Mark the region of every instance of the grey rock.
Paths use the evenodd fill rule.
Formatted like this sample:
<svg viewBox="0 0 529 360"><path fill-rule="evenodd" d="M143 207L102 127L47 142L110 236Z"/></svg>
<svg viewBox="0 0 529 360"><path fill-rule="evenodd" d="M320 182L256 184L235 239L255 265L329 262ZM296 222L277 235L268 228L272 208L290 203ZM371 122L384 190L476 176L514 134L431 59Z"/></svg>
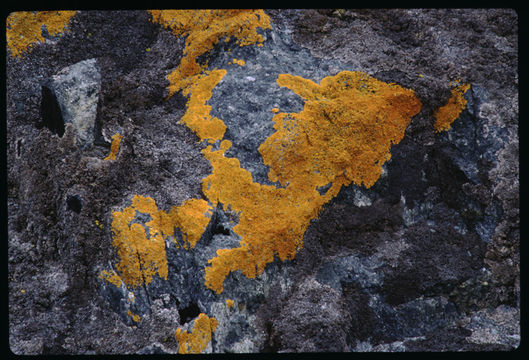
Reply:
<svg viewBox="0 0 529 360"><path fill-rule="evenodd" d="M482 309L471 316L469 324L464 327L473 333L466 339L470 342L477 344L493 344L506 345L512 348L517 348L520 344L521 339L519 332L519 318L518 309L509 307L502 305L492 310L490 309Z"/></svg>
<svg viewBox="0 0 529 360"><path fill-rule="evenodd" d="M45 85L53 91L60 108L64 123L72 123L77 131L77 144L83 148L87 148L92 146L95 138L95 124L97 113L97 109L101 87L101 76L96 59L89 59L74 64L62 69L56 74L51 77L50 81Z"/></svg>

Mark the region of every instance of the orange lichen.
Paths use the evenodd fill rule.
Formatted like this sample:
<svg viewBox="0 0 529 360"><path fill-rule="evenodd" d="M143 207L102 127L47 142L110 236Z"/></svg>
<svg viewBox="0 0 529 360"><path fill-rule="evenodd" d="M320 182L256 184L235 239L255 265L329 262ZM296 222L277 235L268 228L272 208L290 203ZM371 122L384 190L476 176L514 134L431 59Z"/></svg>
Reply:
<svg viewBox="0 0 529 360"><path fill-rule="evenodd" d="M336 75L323 78L320 85L309 80L287 74L278 75L277 83L290 89L305 100L304 110L299 113L278 113L274 118L276 132L261 145L259 150L263 157L265 164L270 166L269 180L278 181L284 186L289 182L310 182L315 188L338 182L347 185L352 181L356 184L369 188L376 182L380 175L383 163L390 159L390 145L399 143L412 116L419 112L421 104L412 90L405 89L395 84L388 84L360 72L343 71Z"/></svg>
<svg viewBox="0 0 529 360"><path fill-rule="evenodd" d="M279 112L279 108L275 107L274 108L273 107L271 111L274 113L278 113Z"/></svg>
<svg viewBox="0 0 529 360"><path fill-rule="evenodd" d="M238 159L225 157L225 152L233 145L227 140L221 141L217 151L210 145L201 151L212 167L212 173L202 181L202 191L213 207L221 203L239 214L239 222L232 230L241 237L239 247L218 250L205 269L205 286L221 294L226 276L233 271L241 271L246 277L253 278L262 273L267 265L277 256L282 261L293 258L303 245L303 236L311 220L317 217L323 205L336 196L342 187L354 183L369 188L379 179L384 163L390 159L391 146L400 142L410 119L420 111L421 104L412 91L393 84L384 83L362 72L343 71L336 75L323 78L320 84L297 76L282 73L277 80L278 85L289 88L306 102L301 113L280 113L274 108L274 127L276 131L258 148L265 164L270 167L268 176L271 181L278 181L282 187L255 183L250 172L242 168ZM195 132L200 139L214 143L223 138L226 128L222 120L210 116L211 107L207 104L213 89L227 72L217 69L206 71L206 65L198 65L196 58L212 49L221 37L235 36L243 46L263 40L256 31L257 27L267 28L270 22L263 14L257 17L255 12L207 11L151 11L154 20L167 26L178 36L187 36L184 56L179 66L170 76L170 96L177 90L189 98L186 112L180 121ZM154 219L147 224L151 239L172 234L175 226L181 226L190 248L194 246L208 221L185 223L185 219L191 219L197 214L201 219L211 206L203 199L178 211L173 209L168 213L151 209L147 204L144 212ZM149 261L142 251L146 237L144 228L138 224L129 225L135 211L133 198L132 214L116 216L119 226L129 231L136 245L125 247L137 257L130 283L134 283ZM183 350L188 351L188 333L178 329L177 334ZM156 269L161 277L167 276L163 262L159 262ZM152 277L154 265L143 277L145 282ZM165 249L160 249L156 259L165 258ZM118 267L126 279L125 273L126 266ZM240 19L247 19L248 23L241 25ZM328 188L322 195L319 190L324 187ZM200 316L196 325L205 320Z"/></svg>
<svg viewBox="0 0 529 360"><path fill-rule="evenodd" d="M168 231L167 235L172 235L174 228L170 230L171 226L167 226L170 220L163 216L164 212L159 212L152 198L135 195L132 200L132 204L121 212L117 211L112 213L112 228L114 233L113 244L121 261L116 267L121 274L122 280L129 286L136 287L140 285L150 283L155 273L166 280L168 271L165 249L165 242L162 236L163 230ZM139 223L131 223L136 216L136 212L150 215L152 220L143 225ZM150 231L148 236L145 227Z"/></svg>
<svg viewBox="0 0 529 360"><path fill-rule="evenodd" d="M363 73L344 71L334 76L324 78L319 85L309 80L286 74L279 76L277 81L280 86L288 87L305 100L305 107L301 113L279 113L274 116L276 132L263 143L259 149L265 163L270 166L269 179L280 182L283 188L253 182L251 173L241 168L238 159L224 157L225 151L231 147L231 141L223 140L218 151L209 146L202 152L213 168L212 174L203 179L203 192L212 204L220 202L239 213L239 222L232 230L241 237L240 247L217 250L217 256L209 260L210 266L205 269L205 285L218 293L222 293L224 280L229 273L239 270L247 277L252 278L262 273L266 265L274 260L277 255L282 261L293 258L302 245L302 238L311 220L317 217L322 205L337 195L341 187L352 182L369 187L373 185L381 174L381 167L390 157L390 146L400 141L411 118L419 112L421 104L412 91L393 84L381 82ZM330 188L322 195L316 190L329 184Z"/></svg>
<svg viewBox="0 0 529 360"><path fill-rule="evenodd" d="M174 228L181 228L184 242L183 247L187 249L193 249L200 238L211 218L211 208L205 199L191 199L183 202L181 206L171 208L169 212L158 210L154 199L134 194L131 205L120 212L116 211L112 215L112 228L114 233L113 244L121 261L116 267L121 274L121 278L126 285L136 287L144 283L149 284L155 274L166 279L168 270L165 248L165 239L174 235ZM143 224L137 223L132 223L138 213L150 216L151 220Z"/></svg>
<svg viewBox="0 0 529 360"><path fill-rule="evenodd" d="M460 81L456 81L455 84L456 86L451 91L451 96L448 101L446 105L440 107L434 114L436 121L434 124L435 132L448 131L451 127L452 122L456 120L459 116L461 112L465 109L467 102L463 95L470 89L470 84L465 84L457 85Z"/></svg>
<svg viewBox="0 0 529 360"><path fill-rule="evenodd" d="M76 14L76 11L42 11L32 12L23 11L11 13L7 18L6 23L6 34L7 46L10 50L12 57L19 57L24 51L31 51L35 43L44 42L45 38L42 35L42 27L45 26L47 31L51 36L55 36L62 32L69 22L72 17Z"/></svg>
<svg viewBox="0 0 529 360"><path fill-rule="evenodd" d="M183 236L184 244L184 248L189 249L193 249L201 237L211 218L212 210L208 202L202 199L191 199L186 201L180 206L176 208L175 224L181 229Z"/></svg>
<svg viewBox="0 0 529 360"><path fill-rule="evenodd" d="M205 313L200 313L198 317L194 322L193 328L191 333L188 332L179 328L175 331L175 336L179 344L179 353L185 354L190 353L198 354L205 350L206 347L212 338L212 334L216 329L218 325L218 321L214 318L209 318Z"/></svg>
<svg viewBox="0 0 529 360"><path fill-rule="evenodd" d="M135 314L134 314L129 310L128 309L127 313L133 320L135 322L139 322L141 321L141 317L139 315Z"/></svg>
<svg viewBox="0 0 529 360"><path fill-rule="evenodd" d="M100 272L99 277L99 278L108 282L116 286L117 287L121 287L122 281L119 275L113 270L107 271L108 270L104 270Z"/></svg>
<svg viewBox="0 0 529 360"><path fill-rule="evenodd" d="M193 76L194 82L184 89L182 94L189 97L187 105L187 111L179 121L195 132L201 141L207 139L211 143L221 139L224 135L226 127L223 121L215 117L212 118L210 114L211 107L205 103L212 95L212 90L225 75L227 70L217 70L207 71L202 74Z"/></svg>
<svg viewBox="0 0 529 360"><path fill-rule="evenodd" d="M257 32L257 28L266 29L271 28L270 19L262 10L221 10L149 10L153 21L161 24L172 31L176 37L186 36L184 55L179 65L168 77L169 82L169 96L193 84L195 80L194 76L199 74L208 65L199 65L196 58L208 52L223 38L226 43L233 37L240 46L263 43L264 37Z"/></svg>
<svg viewBox="0 0 529 360"><path fill-rule="evenodd" d="M123 137L121 134L117 133L112 136L111 150L108 156L103 159L106 160L115 160L118 152L119 150L120 144Z"/></svg>
<svg viewBox="0 0 529 360"><path fill-rule="evenodd" d="M230 62L228 63L231 64L236 64L242 66L246 65L245 64L245 61L241 59L235 59L235 58Z"/></svg>
<svg viewBox="0 0 529 360"><path fill-rule="evenodd" d="M226 299L225 302L226 302L226 306L229 308L233 308L234 306L234 300L230 299Z"/></svg>

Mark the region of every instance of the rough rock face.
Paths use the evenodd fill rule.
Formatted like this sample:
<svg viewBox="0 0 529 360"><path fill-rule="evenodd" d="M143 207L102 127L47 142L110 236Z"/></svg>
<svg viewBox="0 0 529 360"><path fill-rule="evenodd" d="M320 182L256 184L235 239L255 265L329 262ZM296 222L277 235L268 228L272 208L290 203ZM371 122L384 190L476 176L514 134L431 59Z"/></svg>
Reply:
<svg viewBox="0 0 529 360"><path fill-rule="evenodd" d="M32 46L9 43L6 56L8 256L10 350L17 354L148 354L190 352L353 352L513 350L520 343L518 97L518 17L516 11L503 9L447 10L269 10L246 13L161 13L145 11L78 11L74 14L10 14L7 34L36 34ZM450 104L456 110L447 130L436 131L439 109ZM461 84L468 87L458 99L453 92Z"/></svg>
<svg viewBox="0 0 529 360"><path fill-rule="evenodd" d="M42 91L44 99L41 102L41 110L43 123L48 126L53 133L55 129L61 129L55 132L61 137L64 132L64 123L72 123L76 129L77 133L77 144L83 149L91 146L94 142L95 130L95 122L97 114L97 107L99 99L100 85L100 74L97 68L96 59L85 60L62 69L58 74L52 76L50 82L44 85ZM60 123L62 118L63 125ZM59 116L61 119L55 119ZM57 110L49 109L50 107Z"/></svg>

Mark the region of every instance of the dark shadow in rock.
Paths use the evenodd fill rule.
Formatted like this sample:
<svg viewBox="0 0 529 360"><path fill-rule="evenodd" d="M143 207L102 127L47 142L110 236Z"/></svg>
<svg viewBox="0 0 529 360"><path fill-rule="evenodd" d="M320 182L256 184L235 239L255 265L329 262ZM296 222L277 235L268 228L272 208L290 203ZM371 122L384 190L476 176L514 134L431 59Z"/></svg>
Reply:
<svg viewBox="0 0 529 360"><path fill-rule="evenodd" d="M76 195L68 195L66 202L67 202L67 208L79 214L82 208L82 200L80 196Z"/></svg>
<svg viewBox="0 0 529 360"><path fill-rule="evenodd" d="M191 304L184 308L178 310L181 324L184 324L192 320L197 317L200 313L201 312L197 304L195 303L191 303Z"/></svg>
<svg viewBox="0 0 529 360"><path fill-rule="evenodd" d="M64 135L65 127L64 122L59 104L56 96L52 89L51 89L46 85L42 85L42 92L41 109L40 108L41 115L41 122L37 123L37 128L40 129L46 126L52 133L57 134L61 137Z"/></svg>

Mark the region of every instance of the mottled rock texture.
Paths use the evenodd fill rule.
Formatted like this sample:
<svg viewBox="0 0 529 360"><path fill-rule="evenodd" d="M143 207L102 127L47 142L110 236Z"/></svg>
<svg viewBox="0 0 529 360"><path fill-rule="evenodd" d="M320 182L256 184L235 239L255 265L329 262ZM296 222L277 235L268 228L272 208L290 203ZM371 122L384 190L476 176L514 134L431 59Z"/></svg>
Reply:
<svg viewBox="0 0 529 360"><path fill-rule="evenodd" d="M240 215L220 202L210 211L208 225L193 250L176 246L184 240L180 229L165 244L168 274L134 288L111 277L118 261L112 233L113 212L128 208L135 193L155 200L157 208L165 212L189 199L205 199L201 181L213 171L202 151L209 145L178 120L186 113L188 98L179 91L169 98L167 75L177 67L185 53L186 41L154 21L147 11L77 11L61 33L51 35L43 28L44 40L15 58L8 48L6 56L9 347L15 354L131 354L176 353L182 348L174 334L179 328L191 337L206 334L203 352L477 351L515 349L520 342L518 96L518 14L511 9L353 10L265 10L272 28L257 30L263 37L262 46L221 41L197 60L209 69L227 69L207 101L213 115L226 124L224 139L233 143L224 156L237 158L256 183L281 186L271 180L258 147L274 133L274 107L287 114L303 111L304 99L276 83L279 74L292 74L318 83L343 71L361 71L379 80L413 90L422 105L419 113L412 117L401 142L394 145L377 182L368 188L351 183L325 204L304 233L303 246L292 260L270 262L255 279L236 271L227 276L219 295L204 285L205 268L219 249L236 248L241 240L234 230ZM464 96L467 104L448 131L436 132L434 112L449 100L454 81L471 84ZM138 212L133 222L142 226L153 218ZM216 320L201 328L198 321L201 312ZM122 135L121 142L111 147L116 132ZM113 151L116 160L103 160Z"/></svg>

